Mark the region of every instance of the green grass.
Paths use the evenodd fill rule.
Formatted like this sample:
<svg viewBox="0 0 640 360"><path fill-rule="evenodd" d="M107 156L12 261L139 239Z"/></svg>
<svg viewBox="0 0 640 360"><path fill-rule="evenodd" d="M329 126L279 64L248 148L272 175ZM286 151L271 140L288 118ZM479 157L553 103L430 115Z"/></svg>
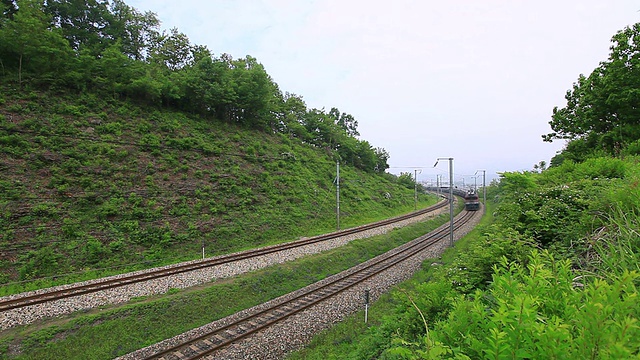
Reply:
<svg viewBox="0 0 640 360"><path fill-rule="evenodd" d="M446 250L440 258L424 260L422 269L409 280L400 284L390 292L382 295L378 300L370 305L368 316L368 323L364 323L364 310L360 311L351 315L341 322L315 336L307 346L300 350L287 355L287 360L313 360L374 359L380 355L381 350L388 347L390 340L381 326L398 313L399 298L406 298L406 293L414 291L419 285L433 280L435 268L451 266L460 256L468 251L472 243L481 236L484 228L493 222L492 209L494 205L488 204L486 212L478 226L464 237L456 242L454 247ZM438 264L436 267L431 264Z"/></svg>
<svg viewBox="0 0 640 360"><path fill-rule="evenodd" d="M315 337L307 347L291 355L287 359L465 359L472 358L611 359L636 358L640 348L636 339L640 336L638 321L638 221L639 196L638 157L626 157L624 161L599 159L581 164L569 164L540 173L506 173L498 186L492 187L490 199L498 201L488 211L483 223L439 259L425 262L423 270L375 303L370 310L370 324L363 324L363 315L359 313ZM612 166L619 171L610 173Z"/></svg>
<svg viewBox="0 0 640 360"><path fill-rule="evenodd" d="M0 296L9 294L200 258L203 244L208 257L325 233L336 229L335 200L335 160L323 149L313 147L282 134L267 134L220 122L205 121L194 115L142 106L129 102L107 101L88 94L77 96L33 92L27 95L7 90L0 110L0 145L0 276ZM392 175L367 173L348 166L341 166L341 228L347 228L413 211L413 188L403 187ZM434 204L436 198L420 194L419 207Z"/></svg>
<svg viewBox="0 0 640 360"><path fill-rule="evenodd" d="M225 279L209 285L185 290L173 290L168 294L161 297L142 298L123 307L106 308L85 314L76 314L61 320L55 320L8 330L0 336L0 349L11 344L20 348L22 353L9 355L5 353L0 359L109 359L135 350L210 322L241 310L295 290L353 266L417 237L448 221L448 216L442 215L432 220L392 231L388 234L354 241L346 246L284 264L230 279Z"/></svg>

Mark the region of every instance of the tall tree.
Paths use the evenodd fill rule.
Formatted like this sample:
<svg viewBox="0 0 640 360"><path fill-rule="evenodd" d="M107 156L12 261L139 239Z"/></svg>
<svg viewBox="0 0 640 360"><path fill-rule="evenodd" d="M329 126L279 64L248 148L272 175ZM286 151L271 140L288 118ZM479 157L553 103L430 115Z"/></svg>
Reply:
<svg viewBox="0 0 640 360"><path fill-rule="evenodd" d="M550 124L553 132L542 136L543 140L550 142L556 139L595 143L597 148L614 154L622 147L640 138L640 69L640 23L620 31L613 37L611 51L608 60L603 62L587 77L581 75L570 91L566 94L567 105L562 109L554 108Z"/></svg>
<svg viewBox="0 0 640 360"><path fill-rule="evenodd" d="M374 151L376 158L377 158L376 163L374 170L375 172L380 173L384 173L389 167L388 160L390 156L386 149L379 147L374 150Z"/></svg>
<svg viewBox="0 0 640 360"><path fill-rule="evenodd" d="M234 88L237 95L237 101L233 109L232 117L236 122L256 128L264 130L277 128L275 120L274 122L274 115L278 109L278 103L281 96L277 84L275 84L262 65L254 57L248 56L246 58L236 60L231 62L232 82L231 84Z"/></svg>
<svg viewBox="0 0 640 360"><path fill-rule="evenodd" d="M335 124L341 128L350 136L354 137L360 135L357 130L358 124L357 120L350 114L345 113L341 113L337 108L333 107L329 112L329 114L334 120Z"/></svg>
<svg viewBox="0 0 640 360"><path fill-rule="evenodd" d="M159 37L159 30L160 22L155 13L149 12L141 13L135 9L125 4L123 0L113 0L110 9L112 16L107 32L112 39L120 42L122 51L126 55L136 60L145 60L149 54L150 46L153 40Z"/></svg>
<svg viewBox="0 0 640 360"><path fill-rule="evenodd" d="M302 139L307 138L306 130L302 123L307 112L307 106L302 97L288 92L285 92L280 101L280 110L276 113L277 123L277 131L281 133L287 133L295 137Z"/></svg>
<svg viewBox="0 0 640 360"><path fill-rule="evenodd" d="M62 29L64 35L68 40L74 50L80 50L82 47L91 49L94 54L100 54L102 50L115 42L108 34L108 28L111 22L112 17L108 7L108 0L46 0L45 11L52 16L54 25Z"/></svg>
<svg viewBox="0 0 640 360"><path fill-rule="evenodd" d="M43 12L41 1L33 0L23 0L18 2L19 9L14 15L12 20L7 22L0 30L0 58L5 59L18 70L18 83L22 85L24 69L40 77L62 70L67 64L71 50L68 43L57 29L50 29L50 21Z"/></svg>
<svg viewBox="0 0 640 360"><path fill-rule="evenodd" d="M177 28L172 28L168 33L164 32L156 36L152 41L149 58L150 62L164 66L171 71L178 70L193 63L193 48L187 36L183 33L179 32Z"/></svg>

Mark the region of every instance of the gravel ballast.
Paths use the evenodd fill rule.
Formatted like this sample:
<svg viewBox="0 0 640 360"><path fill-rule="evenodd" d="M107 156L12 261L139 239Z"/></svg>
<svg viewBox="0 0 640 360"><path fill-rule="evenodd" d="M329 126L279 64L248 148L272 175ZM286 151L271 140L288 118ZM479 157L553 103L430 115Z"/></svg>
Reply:
<svg viewBox="0 0 640 360"><path fill-rule="evenodd" d="M375 301L381 294L386 292L399 283L408 279L421 267L422 262L428 259L439 257L444 251L448 244L448 238L435 245L414 255L411 259L399 266L395 266L340 294L317 304L264 330L254 334L212 354L208 359L282 359L287 353L302 348L318 332L328 328L353 313L364 308L363 297L365 290L370 290L370 301ZM152 354L187 339L195 338L210 329L214 329L231 322L235 319L243 316L261 311L273 302L279 302L296 296L305 289L301 289L265 303L240 312L148 347L118 358L118 360L131 360ZM481 219L482 211L478 211L472 221L454 233L454 242L468 233ZM308 287L317 287L340 275L334 275L314 284ZM345 271L350 272L365 265L374 259Z"/></svg>
<svg viewBox="0 0 640 360"><path fill-rule="evenodd" d="M43 319L63 316L78 311L91 309L107 305L125 303L133 298L152 295L163 294L172 289L182 289L260 269L272 265L294 260L307 255L314 254L344 245L354 240L387 233L393 229L405 226L434 217L448 209L444 208L436 211L393 224L366 231L356 234L343 236L325 241L261 256L179 274L92 293L0 312L0 330L5 330L16 326L30 324ZM78 284L71 284L2 297L0 300L11 299L42 293L48 291L69 288ZM106 279L118 278L128 275L150 272L158 268L113 276ZM97 282L101 280L91 280L79 284L88 284ZM170 268L181 264L177 264L162 268ZM202 260L196 260L189 263L195 263Z"/></svg>

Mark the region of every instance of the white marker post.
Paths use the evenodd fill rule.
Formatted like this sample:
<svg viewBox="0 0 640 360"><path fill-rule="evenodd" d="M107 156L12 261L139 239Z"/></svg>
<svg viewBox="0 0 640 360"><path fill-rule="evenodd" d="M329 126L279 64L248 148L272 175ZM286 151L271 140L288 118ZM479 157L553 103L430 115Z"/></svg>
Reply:
<svg viewBox="0 0 640 360"><path fill-rule="evenodd" d="M368 321L368 309L370 294L370 290L366 289L364 294L365 306L365 323L369 322Z"/></svg>

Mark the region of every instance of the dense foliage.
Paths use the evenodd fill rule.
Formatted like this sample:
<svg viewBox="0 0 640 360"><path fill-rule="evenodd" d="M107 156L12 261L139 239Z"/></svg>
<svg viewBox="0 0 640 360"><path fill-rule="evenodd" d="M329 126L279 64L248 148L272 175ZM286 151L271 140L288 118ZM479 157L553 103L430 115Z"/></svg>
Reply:
<svg viewBox="0 0 640 360"><path fill-rule="evenodd" d="M210 121L221 121L263 131L287 134L306 143L333 151L337 159L366 171L382 173L388 168L388 154L383 148L375 148L366 141L357 139L357 122L353 116L333 108L328 112L323 109L308 109L301 96L281 91L259 62L251 56L234 60L228 53L216 56L205 46L191 44L187 36L174 28L169 31L160 31L160 21L153 12L142 13L119 0L91 0L83 1L61 0L4 0L0 5L0 51L1 79L13 83L19 88L48 88L79 93L88 92L113 99L132 100L149 105L174 109L200 116Z"/></svg>
<svg viewBox="0 0 640 360"><path fill-rule="evenodd" d="M604 61L588 76L580 75L578 80L566 94L567 105L561 109L555 108L550 123L553 132L543 136L543 140L565 139L569 140L564 151L552 160L552 165L556 165L566 160L582 161L588 157L603 154L615 155L640 153L640 89L640 24L635 24L618 32L612 39L611 52L608 59Z"/></svg>

